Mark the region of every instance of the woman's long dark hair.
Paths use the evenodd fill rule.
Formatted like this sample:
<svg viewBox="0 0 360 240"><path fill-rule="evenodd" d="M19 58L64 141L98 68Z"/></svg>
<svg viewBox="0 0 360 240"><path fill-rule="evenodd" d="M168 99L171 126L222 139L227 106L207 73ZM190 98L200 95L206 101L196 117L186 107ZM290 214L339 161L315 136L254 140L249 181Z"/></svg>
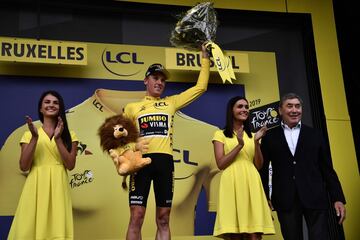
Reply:
<svg viewBox="0 0 360 240"><path fill-rule="evenodd" d="M61 118L63 122L64 128L62 132L61 138L63 141L68 151L70 152L72 148L72 144L71 137L68 127L68 125L65 113L65 107L63 99L61 95L57 92L53 90L49 90L42 93L42 94L39 100L38 105L38 115L41 122L43 123L44 117L40 110L41 109L43 100L47 95L51 95L57 98L59 102L59 115ZM56 122L57 124L57 120L56 118Z"/></svg>
<svg viewBox="0 0 360 240"><path fill-rule="evenodd" d="M223 132L226 137L231 138L234 136L234 132L233 125L234 120L233 112L233 108L237 101L241 100L245 100L248 104L248 100L244 97L240 96L235 96L228 101L226 111L226 124L224 128ZM252 136L249 119L248 117L243 123L244 129L249 138L252 138Z"/></svg>

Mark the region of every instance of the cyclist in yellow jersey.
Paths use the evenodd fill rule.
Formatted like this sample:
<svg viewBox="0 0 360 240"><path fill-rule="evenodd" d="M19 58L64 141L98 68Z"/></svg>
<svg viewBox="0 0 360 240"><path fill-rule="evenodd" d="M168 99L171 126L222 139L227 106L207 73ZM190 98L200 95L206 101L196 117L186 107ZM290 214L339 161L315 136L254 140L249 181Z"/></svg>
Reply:
<svg viewBox="0 0 360 240"><path fill-rule="evenodd" d="M131 176L130 181L129 201L130 209L130 220L127 232L127 239L141 239L141 228L144 220L148 195L150 190L151 180L153 182L156 204L156 222L157 226L156 239L170 239L169 219L173 196L174 178L174 165L172 153L173 142L173 121L175 112L193 101L206 91L209 77L210 60L208 52L204 44L202 46L202 56L201 69L198 80L196 85L177 95L161 98L161 96L165 88L165 80L169 78L169 72L160 64L154 64L150 66L145 74L144 83L146 87L146 95L142 101L127 104L124 109L124 114L132 119L137 125L140 131L140 135L149 140L149 152L145 155L152 159L152 163Z"/></svg>

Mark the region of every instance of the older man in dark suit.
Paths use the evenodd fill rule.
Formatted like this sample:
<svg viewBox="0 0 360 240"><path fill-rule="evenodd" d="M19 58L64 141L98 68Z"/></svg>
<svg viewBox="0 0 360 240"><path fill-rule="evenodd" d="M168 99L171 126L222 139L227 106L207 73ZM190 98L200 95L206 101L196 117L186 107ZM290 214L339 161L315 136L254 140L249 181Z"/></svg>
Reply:
<svg viewBox="0 0 360 240"><path fill-rule="evenodd" d="M345 218L345 198L338 178L332 164L329 150L323 138L319 132L301 122L303 101L299 96L293 93L288 93L282 97L279 107L279 112L282 118L281 126L275 128L268 131L266 135L262 140L261 147L264 159L264 166L262 170L265 191L269 196L269 191L268 187L269 177L268 171L270 161L272 168L272 191L270 204L277 212L282 234L285 240L303 240L302 223L302 217L304 216L308 229L310 240L326 240L330 239L327 221L328 215L328 194L339 219L341 225Z"/></svg>

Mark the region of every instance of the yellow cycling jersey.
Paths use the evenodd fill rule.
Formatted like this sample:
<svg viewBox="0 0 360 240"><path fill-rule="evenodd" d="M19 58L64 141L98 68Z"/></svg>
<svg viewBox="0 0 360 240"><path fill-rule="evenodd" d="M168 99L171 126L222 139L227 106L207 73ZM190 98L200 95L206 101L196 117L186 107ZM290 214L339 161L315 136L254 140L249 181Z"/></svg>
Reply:
<svg viewBox="0 0 360 240"><path fill-rule="evenodd" d="M209 77L209 68L210 62L208 58L203 58L202 61L200 74L196 85L179 94L170 96L163 98L157 98L149 96L145 96L141 101L127 104L124 110L124 115L132 119L138 127L141 136L149 139L149 149L147 153L160 153L173 154L173 121L175 112L184 107L193 101L207 90L207 88Z"/></svg>

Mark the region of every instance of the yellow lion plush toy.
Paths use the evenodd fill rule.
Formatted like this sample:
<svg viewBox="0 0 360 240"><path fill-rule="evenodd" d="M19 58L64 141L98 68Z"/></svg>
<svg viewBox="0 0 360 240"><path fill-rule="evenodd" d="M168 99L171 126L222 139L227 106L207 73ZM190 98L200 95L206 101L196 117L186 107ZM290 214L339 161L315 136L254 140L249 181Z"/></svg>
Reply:
<svg viewBox="0 0 360 240"><path fill-rule="evenodd" d="M126 188L126 176L136 172L143 167L151 163L151 159L148 157L143 159L142 154L148 150L148 142L141 138L139 138L139 133L135 125L131 120L120 114L107 118L104 123L100 127L98 133L100 137L100 144L103 150L107 152L111 157L115 165L117 171L119 175L124 176L123 187Z"/></svg>

